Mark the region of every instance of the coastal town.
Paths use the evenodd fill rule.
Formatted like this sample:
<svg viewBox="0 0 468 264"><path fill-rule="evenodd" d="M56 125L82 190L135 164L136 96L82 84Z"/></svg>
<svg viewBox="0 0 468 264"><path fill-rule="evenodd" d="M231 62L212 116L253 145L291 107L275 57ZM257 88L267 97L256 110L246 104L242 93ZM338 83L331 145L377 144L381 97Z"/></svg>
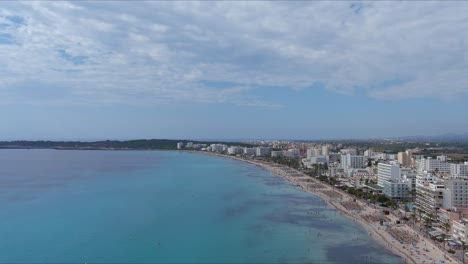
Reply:
<svg viewBox="0 0 468 264"><path fill-rule="evenodd" d="M444 155L423 155L420 148L408 149L394 153L376 151L372 148L355 147L343 144L305 143L273 141L251 142L251 146L238 146L234 144L196 144L192 142L177 142L177 149L181 150L196 151L245 161L262 167L278 175L307 192L318 195L330 205L366 228L370 235L393 252L399 255L408 263L465 263L468 259L465 252L468 244L468 162Z"/></svg>

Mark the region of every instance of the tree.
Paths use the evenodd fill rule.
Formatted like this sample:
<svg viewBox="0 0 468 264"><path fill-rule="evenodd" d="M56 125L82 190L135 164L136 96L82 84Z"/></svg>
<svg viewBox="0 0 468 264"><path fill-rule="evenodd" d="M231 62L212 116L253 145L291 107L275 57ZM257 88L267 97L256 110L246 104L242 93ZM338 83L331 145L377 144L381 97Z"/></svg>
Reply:
<svg viewBox="0 0 468 264"><path fill-rule="evenodd" d="M412 191L409 191L410 196L411 194L411 201L414 203L416 196L416 191L415 190L411 190Z"/></svg>
<svg viewBox="0 0 468 264"><path fill-rule="evenodd" d="M404 216L406 217L407 212L411 212L410 211L407 205L408 204L404 204L404 212L405 210Z"/></svg>
<svg viewBox="0 0 468 264"><path fill-rule="evenodd" d="M425 219L426 233L428 233L429 229L432 228L433 218L433 214L429 213L430 214L427 214Z"/></svg>
<svg viewBox="0 0 468 264"><path fill-rule="evenodd" d="M450 225L449 223L445 223L441 226L443 226L445 230L444 238L449 237L448 236L448 234L450 229ZM445 242L446 244L445 238L444 240L444 250L445 248Z"/></svg>
<svg viewBox="0 0 468 264"><path fill-rule="evenodd" d="M422 214L422 209L418 208L417 210L418 210L419 219L419 223L421 226Z"/></svg>
<svg viewBox="0 0 468 264"><path fill-rule="evenodd" d="M462 244L462 256L463 264L465 263L465 250L466 248L465 241L462 240L461 242Z"/></svg>
<svg viewBox="0 0 468 264"><path fill-rule="evenodd" d="M411 217L413 225L414 226L416 218L416 214L413 212L411 215Z"/></svg>

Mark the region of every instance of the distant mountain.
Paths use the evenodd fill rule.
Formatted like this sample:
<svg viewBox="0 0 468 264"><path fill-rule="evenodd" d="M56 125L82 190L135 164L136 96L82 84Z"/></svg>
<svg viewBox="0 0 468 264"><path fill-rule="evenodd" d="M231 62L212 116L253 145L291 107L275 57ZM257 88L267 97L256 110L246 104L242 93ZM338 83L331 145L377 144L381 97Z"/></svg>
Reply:
<svg viewBox="0 0 468 264"><path fill-rule="evenodd" d="M431 136L425 136L421 135L413 136L400 137L400 139L406 140L427 141L468 141L468 132L464 132L466 133L459 134L453 133L449 133Z"/></svg>

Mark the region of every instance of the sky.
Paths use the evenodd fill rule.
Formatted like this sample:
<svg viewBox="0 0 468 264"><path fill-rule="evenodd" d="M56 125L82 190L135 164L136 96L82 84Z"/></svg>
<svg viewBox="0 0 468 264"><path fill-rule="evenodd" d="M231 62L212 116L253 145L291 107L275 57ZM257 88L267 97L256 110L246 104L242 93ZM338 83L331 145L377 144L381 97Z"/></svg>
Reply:
<svg viewBox="0 0 468 264"><path fill-rule="evenodd" d="M0 140L29 139L71 140L160 138L183 139L305 139L374 138L468 132L468 6L465 2L333 1L294 2L188 1L167 2L161 1L73 1L12 1L0 3Z"/></svg>

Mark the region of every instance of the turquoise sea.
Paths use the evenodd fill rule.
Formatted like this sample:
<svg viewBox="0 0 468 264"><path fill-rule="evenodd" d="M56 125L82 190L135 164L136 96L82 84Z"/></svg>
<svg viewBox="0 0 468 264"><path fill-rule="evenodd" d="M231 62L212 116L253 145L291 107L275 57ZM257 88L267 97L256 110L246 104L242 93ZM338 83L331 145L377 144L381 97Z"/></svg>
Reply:
<svg viewBox="0 0 468 264"><path fill-rule="evenodd" d="M199 154L164 151L84 151L62 150L0 150L0 262L35 263L54 262L71 263L257 263L401 263L402 259L386 250L369 237L363 228L339 214L316 196L304 193L281 178L259 167L238 161Z"/></svg>

